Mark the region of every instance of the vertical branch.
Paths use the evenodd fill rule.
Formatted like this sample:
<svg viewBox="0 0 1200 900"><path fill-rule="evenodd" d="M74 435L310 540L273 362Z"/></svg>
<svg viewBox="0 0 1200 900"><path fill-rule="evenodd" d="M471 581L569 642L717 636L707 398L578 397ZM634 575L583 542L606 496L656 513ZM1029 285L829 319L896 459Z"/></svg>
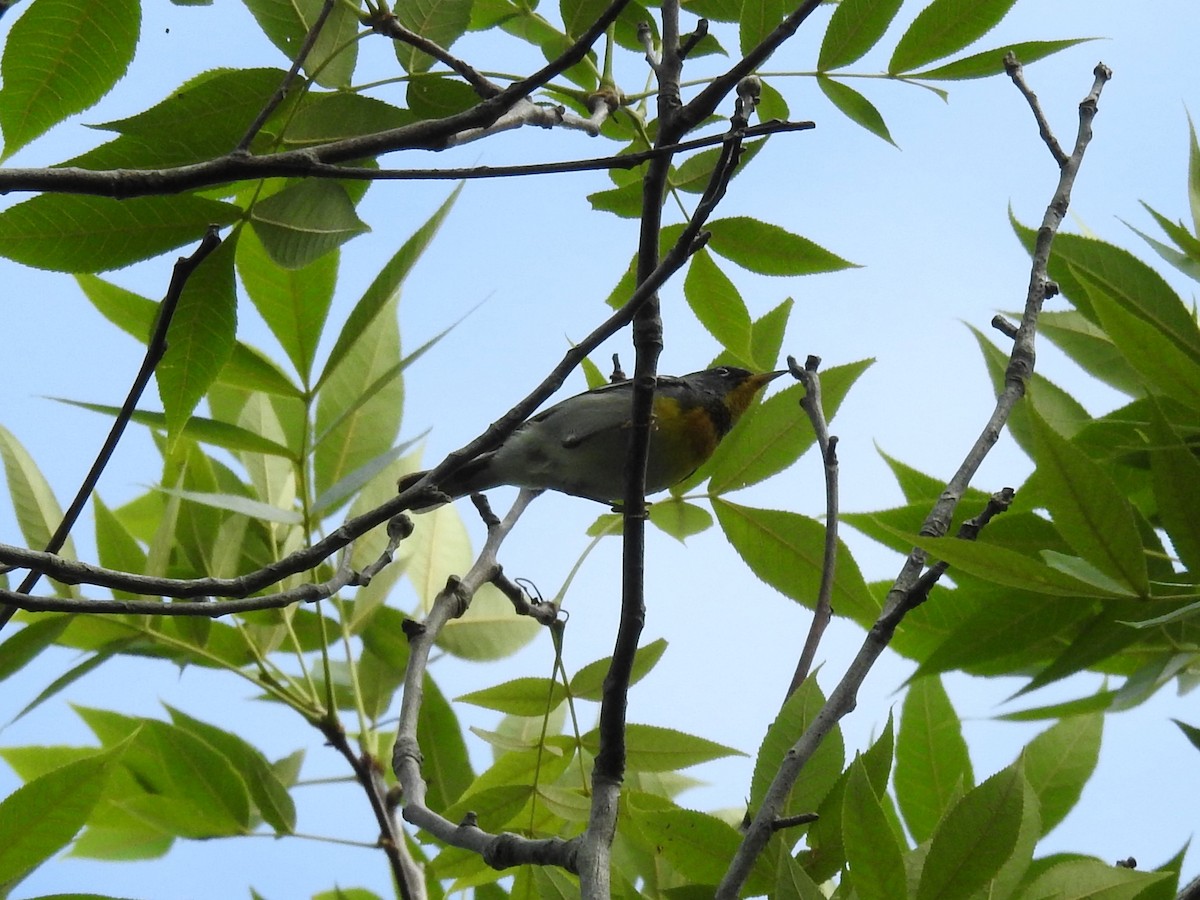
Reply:
<svg viewBox="0 0 1200 900"><path fill-rule="evenodd" d="M820 362L819 357L809 356L802 370L793 357L788 358L789 368L794 376L805 386L806 394L800 403L813 425L822 459L826 490L826 522L821 581L808 635L788 690L788 697L800 687L810 672L820 642L831 619L831 602L837 559L839 508L837 438L829 434L823 407L820 379L817 372Z"/></svg>

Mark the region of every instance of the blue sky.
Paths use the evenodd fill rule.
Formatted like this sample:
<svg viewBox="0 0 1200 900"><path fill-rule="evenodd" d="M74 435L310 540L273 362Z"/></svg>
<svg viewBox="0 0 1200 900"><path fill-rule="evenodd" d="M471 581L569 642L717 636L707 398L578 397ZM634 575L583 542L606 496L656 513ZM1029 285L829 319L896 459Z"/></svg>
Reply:
<svg viewBox="0 0 1200 900"><path fill-rule="evenodd" d="M827 365L876 358L831 427L840 438L843 507L854 511L884 508L900 500L879 450L941 477L949 476L983 423L992 399L979 353L965 323L985 331L994 311L1020 307L1029 266L1007 223L1008 207L1026 224L1039 221L1057 175L1023 100L1005 79L951 84L948 104L920 89L873 80L854 83L883 112L899 150L839 117L810 80L767 77L790 97L793 117L817 120L816 131L774 138L748 174L735 180L720 214L758 215L812 239L864 268L802 279L736 278L756 316L790 296L796 303L785 348L794 355L819 354ZM566 347L603 317L603 301L627 265L637 237L635 223L589 213L583 196L608 185L605 175L469 183L442 233L404 288L400 316L405 345L414 348L485 301L408 374L405 438L432 428L425 450L429 462L467 441L528 390ZM1153 5L1023 0L979 49L1025 38L1105 37L1030 67L1027 74L1062 142L1073 140L1077 108L1099 59L1113 67L1067 226L1151 255L1122 221L1153 231L1139 200L1186 221L1187 110L1200 104L1193 64L1200 9L1193 0L1161 0ZM633 692L630 719L690 730L753 754L780 701L808 623L805 612L754 579L717 534L677 542L656 534L649 549L647 640L666 636L671 645L660 667ZM140 359L138 348L92 312L71 280L0 261L7 311L0 422L26 445L64 501L83 474L109 423L45 399L54 396L117 403ZM1199 723L1194 704L1164 694L1140 709L1109 717L1099 770L1075 813L1044 841L1042 851L1073 850L1157 866L1192 836L1196 757L1168 717ZM122 866L70 861L44 867L19 894L88 888L153 897L228 896L251 882L268 898L339 884L388 889L383 862L369 851L252 839L182 846L162 863ZM241 9L150 5L135 66L111 98L17 154L10 165L39 165L63 159L103 139L79 126L137 112L191 74L216 65L284 64ZM160 716L163 701L220 722L244 689L229 678L130 661L68 691L71 701ZM333 321L343 315L384 260L445 199L450 184L376 185L360 210L374 231L347 247ZM552 595L587 542L582 532L599 510L584 501L546 496L535 505L501 554L506 570L530 576ZM619 546L611 541L591 556L568 597L567 665L574 668L608 653L616 617ZM979 779L1004 766L1037 729L992 721L1017 683L951 678ZM399 165L493 164L599 155L605 146L578 133L535 131L392 163ZM337 760L280 711L249 700L232 706L237 729L277 755L308 745L311 776L340 774ZM871 676L845 729L847 748L861 749L899 703L909 664L890 656ZM676 283L663 292L667 342L660 369L680 373L704 367L717 348L691 321ZM440 662L434 671L454 696L510 676L550 674L550 642L544 638L503 666ZM314 787L306 792L302 830L373 838L360 798ZM741 502L821 514L820 466L808 456L792 471L737 498ZM158 476L149 440L134 433L106 474L100 492L111 505L135 495ZM0 733L3 744L87 742L88 734L62 705L49 704ZM699 808L739 807L748 789L750 757L697 771L710 785L686 798ZM57 653L8 683L0 699L0 721L6 721L71 660ZM1038 368L1100 413L1116 403L1043 343ZM1022 481L1030 464L1010 442L1002 441L975 483L986 491ZM822 649L821 685L831 687L862 637L855 627L838 624ZM161 296L172 259L167 258L117 273L114 279L149 296ZM787 46L763 71L810 70L820 29ZM481 65L513 70L505 45L473 37L456 49ZM893 576L900 560L850 535L868 578ZM1101 680L1085 676L1034 697L1039 704L1091 692ZM272 350L266 328L244 311L239 335ZM18 543L11 512L0 503L0 540ZM1194 286L1160 268L1187 299ZM862 71L881 69L887 53L865 59ZM10 772L0 768L0 792L16 787ZM611 346L632 363L627 336ZM631 59L626 84L644 83ZM79 546L90 554L86 521ZM1193 850L1186 872L1200 868Z"/></svg>

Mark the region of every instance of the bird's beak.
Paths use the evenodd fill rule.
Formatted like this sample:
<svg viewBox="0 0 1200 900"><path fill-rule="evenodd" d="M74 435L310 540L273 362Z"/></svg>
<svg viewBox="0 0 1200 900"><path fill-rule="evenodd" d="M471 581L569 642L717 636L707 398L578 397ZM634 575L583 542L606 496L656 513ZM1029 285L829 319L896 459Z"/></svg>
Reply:
<svg viewBox="0 0 1200 900"><path fill-rule="evenodd" d="M764 373L754 376L757 383L761 385L764 385L783 375L788 374L789 370L785 369Z"/></svg>

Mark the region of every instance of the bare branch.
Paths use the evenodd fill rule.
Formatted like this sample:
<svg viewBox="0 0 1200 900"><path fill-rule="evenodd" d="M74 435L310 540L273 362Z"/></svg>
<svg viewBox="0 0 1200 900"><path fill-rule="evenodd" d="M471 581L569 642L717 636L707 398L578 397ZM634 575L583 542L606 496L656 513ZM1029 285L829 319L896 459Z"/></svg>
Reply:
<svg viewBox="0 0 1200 900"><path fill-rule="evenodd" d="M127 199L140 196L169 194L236 181L273 177L304 177L370 181L405 180L457 180L553 174L608 169L631 169L655 158L716 145L726 140L723 133L628 154L536 164L488 167L366 169L324 162L308 149L263 156L231 155L195 165L163 169L90 170L72 167L0 169L0 192L35 191L47 193L70 193ZM747 128L745 138L815 128L812 121L790 122L774 121ZM322 150L333 151L338 142L322 145ZM590 120L595 122L601 115L597 111Z"/></svg>
<svg viewBox="0 0 1200 900"><path fill-rule="evenodd" d="M826 524L821 581L808 635L788 690L789 696L800 687L810 672L818 647L832 616L832 596L837 557L839 509L837 438L830 436L824 412L818 370L821 359L810 355L801 369L795 359L788 356L789 371L805 386L806 392L800 404L813 426L818 446L822 457L826 491Z"/></svg>
<svg viewBox="0 0 1200 900"><path fill-rule="evenodd" d="M1024 77L1023 67L1013 51L1009 51L1004 58L1005 71L1027 101L1038 125L1040 135L1060 168L1067 163L1068 158L1053 133L1036 94L1028 85Z"/></svg>
<svg viewBox="0 0 1200 900"><path fill-rule="evenodd" d="M914 547L907 558L888 595L882 611L847 670L805 732L788 751L717 890L715 900L736 900L755 862L773 833L773 824L804 766L837 723L855 707L858 690L908 611L925 598L919 591L926 554ZM954 511L975 472L1000 435L1033 370L1037 322L1049 281L1046 270L1051 245L1068 207L1072 187L1091 136L1091 124L1102 87L1112 74L1102 63L1096 67L1094 87L1081 104L1079 128L1073 154L1060 169L1059 183L1046 210L1035 248L1024 313L1014 343L1004 387L986 426L922 525L921 535L938 536L946 534Z"/></svg>

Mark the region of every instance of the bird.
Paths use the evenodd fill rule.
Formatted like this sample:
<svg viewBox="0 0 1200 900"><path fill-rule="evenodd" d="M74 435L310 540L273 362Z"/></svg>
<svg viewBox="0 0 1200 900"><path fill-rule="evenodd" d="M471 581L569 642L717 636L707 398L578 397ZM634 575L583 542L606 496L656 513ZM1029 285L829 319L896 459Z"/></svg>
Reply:
<svg viewBox="0 0 1200 900"><path fill-rule="evenodd" d="M622 380L567 398L525 421L497 447L469 461L433 487L450 500L503 485L536 490L551 490L608 504L621 504L625 495L625 470L631 432L631 400L633 381ZM678 377L657 376L646 477L646 495L657 493L685 480L707 461L763 388L788 370L755 373L735 366L720 366ZM402 477L397 484L401 493L429 474L422 471Z"/></svg>

